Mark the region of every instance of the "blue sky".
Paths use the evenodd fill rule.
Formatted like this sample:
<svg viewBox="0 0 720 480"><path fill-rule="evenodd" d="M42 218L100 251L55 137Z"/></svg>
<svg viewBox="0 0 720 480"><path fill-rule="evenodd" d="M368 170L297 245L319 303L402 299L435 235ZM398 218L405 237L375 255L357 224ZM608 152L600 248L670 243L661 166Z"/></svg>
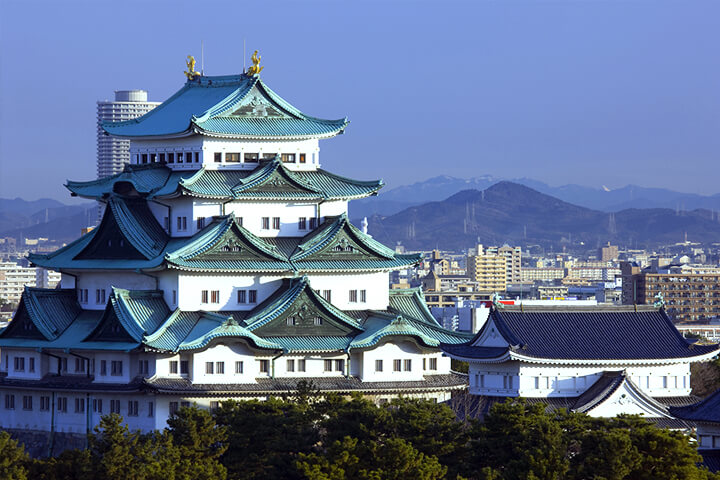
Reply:
<svg viewBox="0 0 720 480"><path fill-rule="evenodd" d="M629 183L709 194L720 192L720 2L673 1L481 2L394 2L292 1L234 2L198 1L51 2L1 0L0 5L0 197L69 199L63 181L95 178L95 101L112 98L114 90L140 88L148 90L152 100L164 100L182 86L185 55L194 54L199 60L201 39L205 45L205 73L211 76L241 72L245 38L249 54L259 48L265 68L261 76L270 87L307 114L328 118L350 117L347 134L321 142L323 167L359 179L384 178L390 188L442 174L465 177L487 174L508 178L529 177L555 185L574 183L615 188Z"/></svg>

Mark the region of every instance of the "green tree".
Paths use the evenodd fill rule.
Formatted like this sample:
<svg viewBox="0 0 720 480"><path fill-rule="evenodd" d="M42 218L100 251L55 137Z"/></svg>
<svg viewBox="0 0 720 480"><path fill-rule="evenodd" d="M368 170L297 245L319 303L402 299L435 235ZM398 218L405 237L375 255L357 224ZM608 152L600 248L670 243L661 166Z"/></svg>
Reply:
<svg viewBox="0 0 720 480"><path fill-rule="evenodd" d="M223 479L227 478L227 468L220 462L220 458L227 449L227 429L217 425L211 414L207 411L194 407L184 407L168 419L169 433L178 452L179 459L175 467L176 474L178 479L195 479L200 480Z"/></svg>
<svg viewBox="0 0 720 480"><path fill-rule="evenodd" d="M551 415L545 412L545 404L526 404L522 399L496 404L492 407L483 424L477 425L473 433L471 465L489 467L501 474L502 479L554 480L563 478L569 468L569 462L566 456L567 451L565 439L559 421Z"/></svg>
<svg viewBox="0 0 720 480"><path fill-rule="evenodd" d="M309 453L314 445L320 440L315 424L314 410L290 401L273 398L263 401L224 402L214 413L215 420L220 426L228 428L228 448L221 458L231 478L250 479L286 479L299 478L294 462L299 453Z"/></svg>
<svg viewBox="0 0 720 480"><path fill-rule="evenodd" d="M306 479L313 480L400 480L405 479L432 480L444 478L448 469L438 462L437 457L424 455L403 439L391 438L383 442L357 440L346 436L342 441L335 441L325 453L300 454L296 466Z"/></svg>
<svg viewBox="0 0 720 480"><path fill-rule="evenodd" d="M326 433L323 440L327 444L331 444L337 441L342 441L346 437L355 438L361 442L381 439L389 433L390 417L388 410L378 407L372 402L359 394L355 394L348 400L337 395L330 395L322 402L316 406L319 415L323 417L321 424L322 430Z"/></svg>
<svg viewBox="0 0 720 480"><path fill-rule="evenodd" d="M0 434L0 478L10 480L27 480L29 457L25 451L24 446L19 444L16 440L12 439L8 432L2 431Z"/></svg>
<svg viewBox="0 0 720 480"><path fill-rule="evenodd" d="M36 480L85 480L94 477L94 473L90 451L86 449L82 450L75 449L63 451L59 456L40 460L35 460L32 464L30 469L29 478Z"/></svg>

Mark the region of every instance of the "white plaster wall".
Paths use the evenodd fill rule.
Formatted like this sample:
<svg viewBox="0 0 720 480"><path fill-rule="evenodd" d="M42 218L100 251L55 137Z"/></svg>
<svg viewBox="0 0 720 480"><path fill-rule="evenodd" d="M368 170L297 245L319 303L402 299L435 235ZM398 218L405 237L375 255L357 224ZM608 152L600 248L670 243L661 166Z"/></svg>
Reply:
<svg viewBox="0 0 720 480"><path fill-rule="evenodd" d="M88 289L88 303L81 303L82 308L88 310L103 310L105 307L113 286L120 288L132 290L153 290L157 287L155 279L145 275L132 272L122 271L105 271L99 272L87 271L85 272L78 272L76 281L77 285L77 289ZM96 303L96 289L105 289L105 302Z"/></svg>
<svg viewBox="0 0 720 480"><path fill-rule="evenodd" d="M276 276L250 276L228 275L205 275L183 272L178 275L179 296L178 294L179 308L184 311L190 311L205 310L209 311L232 310L250 310L263 301L281 286L282 277ZM237 291L240 289L248 290L253 289L258 291L257 304L237 304ZM220 290L220 303L201 303L201 290Z"/></svg>
<svg viewBox="0 0 720 480"><path fill-rule="evenodd" d="M205 169L241 169L256 168L257 163L225 163L225 153L259 153L261 158L264 153L296 154L296 163L285 163L286 167L291 170L313 170L319 167L319 141L314 139L295 141L251 141L209 138L203 138L204 165ZM218 163L214 162L214 152L223 153L222 162ZM300 153L306 153L306 164L298 163Z"/></svg>
<svg viewBox="0 0 720 480"><path fill-rule="evenodd" d="M348 200L338 200L325 202L319 206L320 210L319 214L325 217L330 216L339 216L343 214L347 214L348 210Z"/></svg>
<svg viewBox="0 0 720 480"><path fill-rule="evenodd" d="M101 416L110 413L110 400L120 400L120 413L131 430L139 429L144 432L154 429L156 424L156 414L150 415L149 401L155 403L155 396L137 393L129 394L122 393L114 394L96 394L73 392L53 392L37 390L3 390L0 394L2 398L0 408L2 412L0 416L0 427L31 430L48 431L52 430L53 409L54 413L55 431L60 432L84 433L99 423ZM15 395L15 408L11 410L4 409L4 395ZM128 400L138 401L138 416L128 416ZM32 410L23 410L23 396L32 396ZM103 412L93 412L93 399L102 399ZM83 399L85 404L85 411L75 412L75 399ZM67 399L67 410L63 412L58 411L58 401L61 397ZM50 410L40 410L41 402L41 397L49 397ZM89 408L90 414L86 413Z"/></svg>
<svg viewBox="0 0 720 480"><path fill-rule="evenodd" d="M39 380L43 375L47 373L47 362L45 362L45 370L43 370L43 360L41 354L32 349L24 349L2 348L2 354L3 370L8 372L7 378L14 379L26 379ZM24 367L21 371L15 370L15 357L24 359ZM34 371L30 371L30 358L34 359ZM0 408L3 406L0 403Z"/></svg>
<svg viewBox="0 0 720 480"><path fill-rule="evenodd" d="M168 269L161 272L153 273L158 279L158 289L163 291L163 297L167 305L171 311L178 307L179 290L178 283L179 271L172 269ZM175 291L175 301L173 301L173 291Z"/></svg>
<svg viewBox="0 0 720 480"><path fill-rule="evenodd" d="M281 356L275 360L275 378L321 377L332 376L343 376L347 374L347 362L348 358L346 354L340 353L334 354L289 354ZM306 362L306 371L302 372L298 371L298 361L302 359ZM295 372L289 372L287 368L287 360L294 360ZM330 360L333 362L331 371L325 371L324 366L324 360ZM335 360L343 360L343 371L336 371Z"/></svg>
<svg viewBox="0 0 720 480"><path fill-rule="evenodd" d="M362 368L362 381L409 381L422 380L424 374L430 372L423 372L422 365L423 352L414 342L408 341L398 341L397 336L391 341L383 341L371 350L367 350L363 352ZM383 372L376 372L375 364L376 360L383 360ZM401 360L401 372L393 371L393 364L394 360ZM404 360L411 360L411 371L404 371ZM432 355L439 357L439 352ZM439 359L438 369L441 365Z"/></svg>
<svg viewBox="0 0 720 480"><path fill-rule="evenodd" d="M75 276L64 273L61 274L60 288L66 289L71 288L75 288Z"/></svg>
<svg viewBox="0 0 720 480"><path fill-rule="evenodd" d="M98 352L94 354L94 383L128 383L132 378L131 356L127 353L113 352ZM112 375L112 361L122 361L122 375ZM104 376L101 372L101 362L106 360L106 370Z"/></svg>
<svg viewBox="0 0 720 480"><path fill-rule="evenodd" d="M289 236L304 236L311 232L309 226L310 218L317 218L317 204L311 203L276 203L244 202L232 202L225 205L226 214L232 213L236 216L243 219L242 226L257 236L271 238ZM298 221L300 217L307 218L307 230L298 230ZM274 216L280 218L280 230L272 229ZM269 217L269 229L262 229L262 217Z"/></svg>
<svg viewBox="0 0 720 480"><path fill-rule="evenodd" d="M389 306L388 272L376 272L374 273L344 274L337 275L307 273L312 288L321 292L325 290L331 290L331 301L334 306L343 310L381 309L385 309ZM349 290L358 290L358 302L349 302ZM359 290L366 290L366 303L361 303Z"/></svg>
<svg viewBox="0 0 720 480"><path fill-rule="evenodd" d="M192 378L194 383L213 384L255 383L259 372L254 351L243 342L235 342L227 344L218 343L205 350L193 353ZM217 362L224 362L224 374L215 373L206 374L206 362L212 362L214 373ZM243 361L243 374L235 374L235 361Z"/></svg>
<svg viewBox="0 0 720 480"><path fill-rule="evenodd" d="M688 363L682 363L666 365L573 365L532 364L517 362L508 362L497 364L484 364L472 362L469 369L470 392L479 395L498 395L505 396L509 392L515 395L533 398L578 396L592 386L602 375L604 371L622 370L624 368L633 382L650 396L684 396L690 394L690 372ZM513 390L504 388L503 375L514 375ZM484 388L481 385L480 375L484 375Z"/></svg>
<svg viewBox="0 0 720 480"><path fill-rule="evenodd" d="M705 449L715 449L720 448L720 425L701 422L698 422L697 427L697 431L698 449L702 450Z"/></svg>
<svg viewBox="0 0 720 480"><path fill-rule="evenodd" d="M140 159L137 155L148 154L148 162L150 154L155 154L172 152L176 154L188 152L193 153L193 163L186 163L183 158L183 163L178 163L168 164L169 167L175 170L198 170L202 165L204 160L205 152L203 148L203 137L198 135L188 137L169 140L131 140L130 149L131 164L140 163ZM197 151L199 155L198 162L194 162L194 154Z"/></svg>

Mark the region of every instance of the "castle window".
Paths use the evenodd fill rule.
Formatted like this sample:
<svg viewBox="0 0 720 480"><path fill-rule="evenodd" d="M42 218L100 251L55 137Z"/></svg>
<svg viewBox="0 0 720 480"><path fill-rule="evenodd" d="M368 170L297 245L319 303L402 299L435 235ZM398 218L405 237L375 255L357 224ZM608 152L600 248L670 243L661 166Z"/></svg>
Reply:
<svg viewBox="0 0 720 480"><path fill-rule="evenodd" d="M280 228L280 217L273 217L273 229L275 230L279 230Z"/></svg>
<svg viewBox="0 0 720 480"><path fill-rule="evenodd" d="M195 163L199 163L199 152L194 152L194 159Z"/></svg>
<svg viewBox="0 0 720 480"><path fill-rule="evenodd" d="M146 154L142 154L141 156L141 160L143 164L147 164L148 162L148 155Z"/></svg>
<svg viewBox="0 0 720 480"><path fill-rule="evenodd" d="M185 163L192 163L192 152L185 152Z"/></svg>
<svg viewBox="0 0 720 480"><path fill-rule="evenodd" d="M85 371L85 363L84 359L80 358L75 358L75 373L84 373Z"/></svg>
<svg viewBox="0 0 720 480"><path fill-rule="evenodd" d="M295 317L288 317L286 320L287 327L288 326L294 326L296 325L296 321Z"/></svg>
<svg viewBox="0 0 720 480"><path fill-rule="evenodd" d="M303 164L306 163L306 154L302 153L300 154L299 155L299 163Z"/></svg>
<svg viewBox="0 0 720 480"><path fill-rule="evenodd" d="M164 163L165 163L165 153L160 153L159 156L159 162Z"/></svg>
<svg viewBox="0 0 720 480"><path fill-rule="evenodd" d="M171 152L167 154L168 158L168 163L173 164L171 163L175 163L175 154Z"/></svg>
<svg viewBox="0 0 720 480"><path fill-rule="evenodd" d="M201 303L208 303L209 297L209 291L207 290L202 290L201 293Z"/></svg>
<svg viewBox="0 0 720 480"><path fill-rule="evenodd" d="M204 228L205 224L205 217L198 217L197 220L197 229L200 230Z"/></svg>
<svg viewBox="0 0 720 480"><path fill-rule="evenodd" d="M327 302L331 302L331 290L323 290L322 295L322 296Z"/></svg>
<svg viewBox="0 0 720 480"><path fill-rule="evenodd" d="M324 372L328 372L332 371L332 360L324 360Z"/></svg>
<svg viewBox="0 0 720 480"><path fill-rule="evenodd" d="M437 358L430 358L429 361L429 369L432 370L437 370Z"/></svg>
<svg viewBox="0 0 720 480"><path fill-rule="evenodd" d="M35 359L34 357L30 357L29 360L29 367L28 371L31 372L35 372Z"/></svg>
<svg viewBox="0 0 720 480"><path fill-rule="evenodd" d="M295 163L295 154L282 154L281 157L282 162L285 163Z"/></svg>
<svg viewBox="0 0 720 480"><path fill-rule="evenodd" d="M360 302L365 303L367 299L367 295L366 290L360 290Z"/></svg>
<svg viewBox="0 0 720 480"><path fill-rule="evenodd" d="M411 371L412 369L412 360L408 359L407 359L405 360L404 361L404 371Z"/></svg>
<svg viewBox="0 0 720 480"><path fill-rule="evenodd" d="M45 411L51 410L50 409L50 397L48 396L41 396L40 401L40 410Z"/></svg>
<svg viewBox="0 0 720 480"><path fill-rule="evenodd" d="M205 373L208 374L214 374L214 363L212 362L206 362L206 366Z"/></svg>
<svg viewBox="0 0 720 480"><path fill-rule="evenodd" d="M320 317L314 317L313 322L315 326L321 326L323 323L323 319Z"/></svg>
<svg viewBox="0 0 720 480"><path fill-rule="evenodd" d="M235 373L238 374L243 374L244 372L244 362L242 361L236 361L235 364Z"/></svg>
<svg viewBox="0 0 720 480"><path fill-rule="evenodd" d="M382 372L383 370L383 361L382 359L379 359L375 360L375 371L378 372Z"/></svg>
<svg viewBox="0 0 720 480"><path fill-rule="evenodd" d="M342 372L344 369L344 360L335 360L335 370L338 371Z"/></svg>
<svg viewBox="0 0 720 480"><path fill-rule="evenodd" d="M123 367L122 369L123 363L124 362L120 361L113 360L112 362L111 360L111 375L115 376L119 376L122 375Z"/></svg>
<svg viewBox="0 0 720 480"><path fill-rule="evenodd" d="M57 400L57 411L60 412L67 412L67 397L58 397Z"/></svg>
<svg viewBox="0 0 720 480"><path fill-rule="evenodd" d="M358 299L358 291L356 290L349 290L349 302L352 303L357 303Z"/></svg>
<svg viewBox="0 0 720 480"><path fill-rule="evenodd" d="M247 303L247 292L244 290L238 290L237 293L237 303L239 303L243 304Z"/></svg>
<svg viewBox="0 0 720 480"><path fill-rule="evenodd" d="M210 404L210 410L214 410L212 411L219 409L220 405L220 402L218 401L211 401Z"/></svg>
<svg viewBox="0 0 720 480"><path fill-rule="evenodd" d="M268 217L262 217L261 222L261 228L264 230L269 230L270 226L270 218Z"/></svg>
<svg viewBox="0 0 720 480"><path fill-rule="evenodd" d="M172 374L178 374L178 361L169 361L169 373Z"/></svg>
<svg viewBox="0 0 720 480"><path fill-rule="evenodd" d="M104 304L106 299L106 290L104 289L96 289L96 304Z"/></svg>
<svg viewBox="0 0 720 480"><path fill-rule="evenodd" d="M265 160L274 160L277 155L277 153L263 153L262 158Z"/></svg>
<svg viewBox="0 0 720 480"><path fill-rule="evenodd" d="M24 357L15 357L14 360L14 369L16 372L20 372L24 371L25 367L25 361Z"/></svg>
<svg viewBox="0 0 720 480"><path fill-rule="evenodd" d="M225 158L226 163L239 163L240 161L240 153L226 153Z"/></svg>
<svg viewBox="0 0 720 480"><path fill-rule="evenodd" d="M215 366L216 374L224 374L224 362L216 362Z"/></svg>
<svg viewBox="0 0 720 480"><path fill-rule="evenodd" d="M76 398L75 401L75 413L84 413L85 409L85 399L83 398Z"/></svg>
<svg viewBox="0 0 720 480"><path fill-rule="evenodd" d="M258 360L259 372L262 373L269 373L269 360Z"/></svg>
<svg viewBox="0 0 720 480"><path fill-rule="evenodd" d="M186 360L181 360L180 363L180 374L183 375L187 375L189 371L189 362Z"/></svg>
<svg viewBox="0 0 720 480"><path fill-rule="evenodd" d="M107 364L106 360L101 360L100 363L100 375L105 376L103 375L107 375Z"/></svg>
<svg viewBox="0 0 720 480"><path fill-rule="evenodd" d="M306 230L307 228L307 218L305 217L300 217L298 221L298 229L301 230Z"/></svg>
<svg viewBox="0 0 720 480"><path fill-rule="evenodd" d="M138 370L140 375L147 375L149 372L149 361L147 360L139 360Z"/></svg>
<svg viewBox="0 0 720 480"><path fill-rule="evenodd" d="M172 290L172 304L175 305L177 304L177 290Z"/></svg>
<svg viewBox="0 0 720 480"><path fill-rule="evenodd" d="M149 417L153 417L154 415L154 404L151 400L151 402L148 402L148 415Z"/></svg>
<svg viewBox="0 0 720 480"><path fill-rule="evenodd" d="M286 368L287 372L294 372L295 370L295 360L289 359L288 359L286 363Z"/></svg>
<svg viewBox="0 0 720 480"><path fill-rule="evenodd" d="M156 163L157 157L158 156L154 153L153 153L151 154L150 155L150 163Z"/></svg>
<svg viewBox="0 0 720 480"><path fill-rule="evenodd" d="M111 400L110 403L110 413L115 413L119 414L121 409L120 404L120 400Z"/></svg>
<svg viewBox="0 0 720 480"><path fill-rule="evenodd" d="M250 290L248 291L249 299L249 303L253 304L256 303L257 303L257 290Z"/></svg>
<svg viewBox="0 0 720 480"><path fill-rule="evenodd" d="M211 303L215 303L215 304L219 303L219 290L213 290L211 293Z"/></svg>
<svg viewBox="0 0 720 480"><path fill-rule="evenodd" d="M221 163L222 161L222 153L220 152L215 152L214 155L214 162L217 163Z"/></svg>
<svg viewBox="0 0 720 480"><path fill-rule="evenodd" d="M301 359L299 360L298 361L298 372L305 372L306 370L306 363L305 359Z"/></svg>
<svg viewBox="0 0 720 480"><path fill-rule="evenodd" d="M178 404L179 406L178 402L174 401L170 402L169 403L169 414L172 415L176 414L179 409Z"/></svg>
<svg viewBox="0 0 720 480"><path fill-rule="evenodd" d="M33 402L33 397L31 396L25 395L27 396L23 396L23 410L32 410L33 408L32 404Z"/></svg>
<svg viewBox="0 0 720 480"><path fill-rule="evenodd" d="M309 220L310 229L313 230L318 227L318 219L314 217L311 217Z"/></svg>
<svg viewBox="0 0 720 480"><path fill-rule="evenodd" d="M393 371L398 372L402 371L401 370L402 361L399 359L395 359L393 362Z"/></svg>
<svg viewBox="0 0 720 480"><path fill-rule="evenodd" d="M244 153L244 161L247 162L258 162L259 160L259 154L257 153Z"/></svg>

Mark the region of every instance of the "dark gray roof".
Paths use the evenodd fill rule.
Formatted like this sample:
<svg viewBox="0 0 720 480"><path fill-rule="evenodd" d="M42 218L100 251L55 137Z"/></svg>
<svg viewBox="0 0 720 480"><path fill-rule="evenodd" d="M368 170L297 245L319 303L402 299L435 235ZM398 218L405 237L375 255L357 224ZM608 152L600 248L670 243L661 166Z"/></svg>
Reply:
<svg viewBox="0 0 720 480"><path fill-rule="evenodd" d="M257 379L257 383L241 384L194 384L183 378L153 378L145 381L145 386L158 393L205 395L226 395L230 394L243 395L272 394L291 393L296 390L299 382L303 381L310 382L322 392L328 392L349 393L354 391L369 392L393 392L430 391L451 388L464 388L467 383L467 376L459 374L452 373L437 375L426 375L421 381L365 382L354 376L346 377L318 378L314 377L304 378L269 378Z"/></svg>
<svg viewBox="0 0 720 480"><path fill-rule="evenodd" d="M137 378L127 383L93 383L93 377L89 377L84 375L63 375L49 374L38 380L10 379L4 376L0 378L0 389L6 388L23 389L31 389L61 391L72 391L83 392L87 391L100 392L136 392L140 390L142 385L142 380Z"/></svg>
<svg viewBox="0 0 720 480"><path fill-rule="evenodd" d="M703 458L703 463L708 469L710 471L715 473L720 472L720 449L706 449L702 450L699 450L699 452Z"/></svg>
<svg viewBox="0 0 720 480"><path fill-rule="evenodd" d="M524 356L552 359L583 360L629 360L687 358L696 357L720 351L719 344L701 345L687 341L677 330L663 309L651 307L590 307L554 308L506 306L492 309L491 316L500 333L509 344L511 350ZM472 349L481 349L486 347L471 347L474 339L465 344L466 350L458 346L442 347L448 354L461 356L457 352L462 352L466 358L488 358L489 352L479 350L473 354ZM491 322L487 322L475 338L479 338Z"/></svg>
<svg viewBox="0 0 720 480"><path fill-rule="evenodd" d="M691 405L675 407L670 408L671 413L676 416L687 420L703 422L720 423L720 390L718 390L701 401Z"/></svg>

